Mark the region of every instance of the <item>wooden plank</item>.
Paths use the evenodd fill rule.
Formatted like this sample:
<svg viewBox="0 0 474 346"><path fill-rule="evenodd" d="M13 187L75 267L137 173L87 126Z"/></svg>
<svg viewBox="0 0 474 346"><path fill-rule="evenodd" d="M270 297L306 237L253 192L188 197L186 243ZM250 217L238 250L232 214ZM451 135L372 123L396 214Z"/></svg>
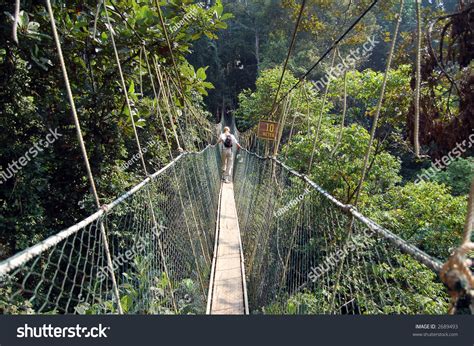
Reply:
<svg viewBox="0 0 474 346"><path fill-rule="evenodd" d="M220 227L218 235L218 243L214 277L212 293L211 314L245 314L243 273L242 268L242 259L240 241L240 234L237 213L235 203L232 183L222 184L222 190L220 210Z"/></svg>

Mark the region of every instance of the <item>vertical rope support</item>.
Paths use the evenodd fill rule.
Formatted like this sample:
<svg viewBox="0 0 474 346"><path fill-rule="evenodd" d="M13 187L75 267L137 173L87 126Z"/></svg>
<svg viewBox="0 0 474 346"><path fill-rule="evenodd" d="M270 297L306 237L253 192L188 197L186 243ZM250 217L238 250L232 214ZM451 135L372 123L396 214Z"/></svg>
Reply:
<svg viewBox="0 0 474 346"><path fill-rule="evenodd" d="M270 114L273 114L276 105L278 100L278 96L281 89L282 84L287 66L295 43L298 30L302 17L303 12L306 4L306 0L303 0L301 4L297 19L290 44L285 61L284 63L282 72L272 106Z"/></svg>
<svg viewBox="0 0 474 346"><path fill-rule="evenodd" d="M331 154L331 157L335 155L341 143L342 139L343 132L345 124L345 120L347 112L347 71L345 71L344 74L344 86L343 107L343 112L340 127L336 144Z"/></svg>
<svg viewBox="0 0 474 346"><path fill-rule="evenodd" d="M396 44L399 30L402 19L402 16L404 4L404 0L400 0L400 10L394 32L391 46L388 58L380 93L380 97L377 106L371 130L370 137L364 160L361 176L357 189L354 206L357 206L366 176L368 168L371 151L374 140L383 103L386 89L386 86Z"/></svg>
<svg viewBox="0 0 474 346"><path fill-rule="evenodd" d="M171 144L167 133L165 124L161 110L159 104L159 96L155 85L153 76L152 72L148 58L148 55L146 50L144 50L145 64L146 62L148 72L155 98L156 104L156 110L159 116L163 130L168 149L169 150L170 158L173 159L173 156L171 148ZM178 145L179 147L179 143L178 141Z"/></svg>
<svg viewBox="0 0 474 346"><path fill-rule="evenodd" d="M185 96L183 92L174 80L169 75L168 77L169 79L174 86L176 91L180 94L182 99L184 100L184 104L185 104L187 108L195 118L199 123L199 125L201 125L205 126L207 124L203 124L200 117L195 108L189 101ZM210 135L208 139L209 143L212 141L212 130L206 128L202 128L207 132L209 136ZM202 136L202 134L201 130L202 130L201 126L199 126L198 129L199 134Z"/></svg>
<svg viewBox="0 0 474 346"><path fill-rule="evenodd" d="M101 207L95 183L89 161L83 138L78 116L66 68L61 45L55 22L54 15L50 0L46 0L46 4L50 19L54 38L64 79L68 97L79 143L86 168L88 177L94 197L97 207ZM119 314L123 314L123 311L120 300L120 296L113 268L113 264L108 243L108 239L103 222L100 222L101 235L104 240L104 248L106 255L108 270L110 271L113 288Z"/></svg>
<svg viewBox="0 0 474 346"><path fill-rule="evenodd" d="M174 293L172 286L171 279L168 268L165 256L164 255L164 251L163 247L158 230L159 226L156 217L155 212L154 205L151 198L150 192L147 188L147 194L148 200L150 207L153 226L154 224L153 233L155 234L158 244L161 259L163 263L163 268L167 277L168 284L168 288L170 292L171 299L175 313L178 313L178 310Z"/></svg>
<svg viewBox="0 0 474 346"><path fill-rule="evenodd" d="M331 82L331 78L332 77L328 76L328 82L327 82L324 94L320 112L315 136L311 153L310 160L308 167L308 174L310 174L314 158L315 150L316 152L316 146L319 140L319 136L322 123L322 119L324 114L324 110L326 103L330 86ZM331 70L334 66L335 60L337 53L338 48L336 47L334 51L331 63Z"/></svg>
<svg viewBox="0 0 474 346"><path fill-rule="evenodd" d="M143 96L143 84L142 71L142 67L143 49L144 51L143 45L140 49L139 66L139 76L140 90L140 94L142 98ZM156 93L155 94L156 96Z"/></svg>
<svg viewBox="0 0 474 346"><path fill-rule="evenodd" d="M164 88L163 90L167 95L172 112L170 114L175 116L176 128L177 126L178 131L181 136L181 140L185 149L186 147L187 151L193 150L192 149L192 147L188 140L187 142L185 135L184 137L184 132L180 124L179 119L178 107L176 105L173 99L173 93L172 95L169 79L170 81L170 77L163 73L163 82ZM184 117L186 127L189 128L189 126L186 122L186 118Z"/></svg>
<svg viewBox="0 0 474 346"><path fill-rule="evenodd" d="M185 107L185 101L186 97L184 95L184 90L180 75L180 74L176 60L173 51L171 43L166 26L159 2L158 0L155 0L155 5L157 8L160 22L170 54L174 71L177 79L177 81L182 92L183 102L183 110ZM186 125L189 127L188 121L186 113L182 112L184 113Z"/></svg>
<svg viewBox="0 0 474 346"><path fill-rule="evenodd" d="M14 21L13 24L12 36L15 43L17 44L19 43L18 38L17 32L19 20L20 10L20 0L16 0L15 3Z"/></svg>
<svg viewBox="0 0 474 346"><path fill-rule="evenodd" d="M110 35L116 61L119 72L121 83L130 117L135 138L138 149L141 162L146 175L148 176L148 174L143 154L140 142L139 140L136 126L131 107L130 100L128 95L127 88L124 77L117 49L115 42L114 35L108 13L107 6L104 6L108 28Z"/></svg>
<svg viewBox="0 0 474 346"><path fill-rule="evenodd" d="M168 97L164 90L165 90L163 79L160 69L155 59L153 58L154 67L156 75L160 88L161 93L166 106L169 118L171 128L173 132L174 137L180 151L183 150L180 148L182 148L180 143L174 122L171 111L171 108L168 101Z"/></svg>
<svg viewBox="0 0 474 346"><path fill-rule="evenodd" d="M155 233L156 238L158 242L158 249L160 252L161 261L163 262L163 268L167 277L168 284L168 288L170 292L171 300L175 313L178 313L178 308L176 304L176 298L175 298L167 263L163 248L163 243L161 242L160 235L156 231L158 228L158 223L156 219L155 209L150 195L150 191L147 191L148 195L148 202L150 206L151 210L151 215ZM151 74L150 66L145 48L143 46L140 50L140 77L141 79L141 60L143 55L145 55L145 59L147 66L148 72L150 76L151 84L155 98L157 111L161 119L163 130L165 134L166 143L168 144L168 148L171 152L171 148L163 121L163 117L161 115L160 108L158 102L158 96L153 78ZM173 160L173 155L171 155L171 160ZM143 81L140 79L140 85Z"/></svg>
<svg viewBox="0 0 474 346"><path fill-rule="evenodd" d="M415 154L418 159L420 156L419 129L420 123L420 100L421 78L421 45L422 41L421 18L421 0L416 0L417 33L416 54L416 79L415 102L415 108L414 131L414 144Z"/></svg>
<svg viewBox="0 0 474 346"><path fill-rule="evenodd" d="M282 136L287 117L291 109L292 96L291 94L285 99L285 103L283 104L282 111L281 120L280 118L279 126L276 143L274 143L274 149L273 156L277 156L281 142Z"/></svg>
<svg viewBox="0 0 474 346"><path fill-rule="evenodd" d="M386 85L396 44L398 34L402 18L404 4L404 0L400 0L400 8L394 32L391 46L387 61L386 69L385 71L379 98L372 126L369 142L364 159L364 161L361 176L357 189L354 205L355 208L358 203L363 184L365 180L368 168L371 149L373 144L382 106L386 88ZM337 270L335 288L339 285L341 274L343 269L346 256L344 255ZM346 242L348 242L352 234L354 223L354 217L351 212L348 222L348 230ZM334 292L332 299L332 304L335 304L336 294L336 289Z"/></svg>
<svg viewBox="0 0 474 346"><path fill-rule="evenodd" d="M94 19L93 30L93 39L95 39L97 31L97 27L98 19L100 14L100 10L103 2L103 0L99 0L97 5Z"/></svg>
<svg viewBox="0 0 474 346"><path fill-rule="evenodd" d="M288 271L288 266L289 268L291 254L293 249L298 228L301 215L301 203L298 207L298 212L294 226L291 236L290 243L285 259L283 270L280 283L280 288L283 288L285 283L286 276Z"/></svg>
<svg viewBox="0 0 474 346"><path fill-rule="evenodd" d="M114 35L106 6L104 6L109 32L110 34L119 73L123 91L133 129L135 140L138 150L145 176L149 176L144 158L143 152L137 130L131 107L130 101L120 60L115 42ZM162 243L159 235L157 231L159 227L157 220L153 201L149 190L147 190L147 197L152 219L154 233L157 239L161 258L163 263L163 268L168 280L168 287L170 291L170 295L175 313L179 312L178 311L169 273L164 254ZM142 87L141 72L141 58L140 61L140 87ZM140 55L144 49L140 48Z"/></svg>
<svg viewBox="0 0 474 346"><path fill-rule="evenodd" d="M292 139L294 132L295 122L297 117L297 113L295 112L293 115L291 124L290 131L284 157L285 162L288 156L288 153L290 149L292 143Z"/></svg>
<svg viewBox="0 0 474 346"><path fill-rule="evenodd" d="M197 220L195 215L193 203L191 201L191 211L195 226L196 226L196 230L198 231L198 235L200 243L201 250L203 254L205 259L210 263L211 262L210 255L206 256L206 252L203 250L205 249L201 235L200 227ZM170 90L171 90L169 81L172 81L171 77L169 76L165 79L166 85L166 89L169 93L170 103L176 114L177 114L177 110L175 105L171 98L171 94ZM193 200L191 199L189 189L186 189L189 200ZM184 143L184 136L182 130L181 131L182 140ZM186 183L187 185L187 178L186 180L187 173L185 176ZM183 93L183 100L185 100L184 95ZM178 91L179 93L179 89L177 89Z"/></svg>
<svg viewBox="0 0 474 346"><path fill-rule="evenodd" d="M153 57L153 61L157 80L159 81L160 91L163 95L170 119L171 125L173 129L174 135L179 148L180 148L179 141L178 137L173 125L173 120L171 116L171 109L168 103L167 95L165 93L165 88L163 83L162 76L156 61ZM199 264L197 256L192 239L189 224L186 217L184 219L187 232L196 267L198 277L202 291L204 297L206 294L206 290L203 282L202 273ZM172 160L173 158L171 144L166 133L166 130L162 114L157 100L157 110L159 114L161 123L165 132L165 136L168 147L169 153ZM183 212L184 214L185 207L177 174L174 168L173 171L175 182L178 188L178 195ZM145 55L147 66L151 79L153 79L149 62L147 55L145 50ZM154 91L156 94L156 89L153 82Z"/></svg>
<svg viewBox="0 0 474 346"><path fill-rule="evenodd" d="M165 37L172 61L173 66L176 74L176 78L178 78L178 82L181 86L181 82L179 73L174 55L171 44L166 27L161 9L161 7L159 4L158 0L155 0L155 5L157 8L161 26L162 26L163 33Z"/></svg>
<svg viewBox="0 0 474 346"><path fill-rule="evenodd" d="M308 82L305 78L303 85L303 89L306 101L306 109L307 115L306 113L307 121L307 135L309 138L310 132L311 117L310 110L310 99L308 95Z"/></svg>

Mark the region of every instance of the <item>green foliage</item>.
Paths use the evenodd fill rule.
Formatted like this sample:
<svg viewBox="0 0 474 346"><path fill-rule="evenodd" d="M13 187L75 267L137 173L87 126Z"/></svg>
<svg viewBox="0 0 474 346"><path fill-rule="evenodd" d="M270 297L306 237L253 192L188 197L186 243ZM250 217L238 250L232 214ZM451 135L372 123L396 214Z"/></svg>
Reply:
<svg viewBox="0 0 474 346"><path fill-rule="evenodd" d="M325 108L321 110L323 99L322 92L318 93L308 84L304 84L293 92L290 107L290 115L295 117L293 144L289 147L283 148L282 152L289 155L289 161L295 168L305 171L311 155L314 135L317 131L317 125L322 112L322 125L316 145L315 160L316 164L313 169L313 177L324 187L333 192L340 198L347 202L351 200L359 180L363 161L368 143L369 135L363 126L355 124L339 129L340 115L332 114L341 110L340 102L343 85L343 79L341 75L332 82ZM346 123L360 122L366 123L367 116L373 116L379 95L383 74L368 69L361 72L357 71L348 72L347 87L349 100ZM235 115L242 130L252 126L260 119L270 112L281 73L281 69L264 70L257 80L255 92L245 91L239 95L240 106ZM410 104L404 96L408 93L410 66L404 65L390 72L385 99L382 110L382 126L390 131L403 131L402 118ZM377 194L401 180L399 176L400 164L396 158L383 149L383 145L375 144L372 151L376 156L363 191L368 194ZM296 81L291 72L287 72L283 83L281 95ZM289 120L286 124L288 132ZM312 128L311 135L307 134Z"/></svg>
<svg viewBox="0 0 474 346"><path fill-rule="evenodd" d="M437 275L428 269L408 255L400 254L395 256L395 260L401 265L397 268L388 270L384 265L378 264L378 271L385 276L387 280L399 282L407 282L414 293L405 295L401 300L405 303L397 305L388 305L384 307L383 314L418 314L421 310L425 314L445 314L449 306L449 296L446 294L444 285L438 280Z"/></svg>
<svg viewBox="0 0 474 346"><path fill-rule="evenodd" d="M223 113L239 101L240 105L236 113L240 130L251 128L261 119L269 117L282 70L280 65L286 56L291 31L300 2L291 0L224 1L235 14L226 13L220 0L206 7L189 0L160 1L171 45L171 52L166 41L154 1L119 0L107 6L124 71L132 109L126 107L118 76L103 5L97 13L97 2L54 3L54 10L74 96L101 200L109 201L143 177L139 163L124 170L120 168L137 151L130 116L135 120L142 143L153 140L144 157L150 170L162 167L169 157L164 137L174 138L168 118L163 129L156 109L167 109L164 101L155 102L141 47L146 46L148 58L159 65L169 78L174 121L194 140L187 143L191 149L202 140L200 121L209 115L201 110L204 97L210 96L213 111L218 108ZM47 13L42 6L23 2L18 28L19 46L11 41L13 4L0 4L0 75L0 128L0 170L4 170L51 130L57 128L64 136L0 187L0 260L81 219L95 209L72 124ZM412 93L410 85L413 69L407 48L403 46L398 55L403 63L390 70L377 141L374 145L370 169L362 190L359 208L385 226L434 256L444 259L461 238L466 202L464 195L474 174L472 159L459 159L433 177L434 182L400 185L400 159L383 143L381 134L405 134ZM294 138L282 150L293 168L305 171L311 155L320 113L323 117L310 177L346 203L353 201L369 137L368 129L379 97L387 42L382 42L374 54L375 68L348 72L347 79L349 105L345 126L339 128L343 82L341 77L333 81L325 108L321 110L322 94L304 82L294 91L288 108L290 119L295 119ZM335 38L335 33L354 19L367 4L366 0L351 2L351 7L343 8L335 2L317 0L310 3L306 14L280 92L281 96L294 84L310 62L316 61ZM164 273L156 273L153 287L145 286L149 258L136 257L133 268L120 276L121 302L126 312L170 313L169 284L173 287L180 313L201 313L202 302L198 284L188 278L173 283ZM384 313L414 313L422 304L428 313L441 313L447 308L442 286L435 282L434 275L409 257L397 256L398 268L393 274L381 263L371 268L391 280L410 281L418 294L405 297L409 304L385 307ZM359 47L372 33L385 32L393 24L394 0L380 4L384 16L369 16L339 46L344 57L350 49ZM316 313L316 302L325 301L331 292L305 291L283 299L285 303L266 306L265 313ZM448 110L457 108L457 99L448 97L449 85L438 85L431 90L421 90L424 97L432 96L443 121L452 116ZM113 295L101 301L81 304L75 310L81 314L115 312ZM0 309L12 313L32 312L29 302L18 300L9 305L0 301ZM308 79L319 80L325 73L329 65L324 60L319 69L310 74ZM185 98L199 110L198 115L186 108L181 94L175 89L182 86ZM199 64L188 63L188 55L197 51ZM360 307L368 309L370 303L359 298ZM412 18L413 4L407 6L407 18ZM8 288L0 288L0 297L7 295ZM368 60L363 58L355 67L363 66ZM286 142L288 130L286 126L282 143ZM230 25L229 36L222 32ZM281 106L273 116L281 115ZM217 42L218 34L226 39ZM349 288L340 286L341 293Z"/></svg>
<svg viewBox="0 0 474 346"><path fill-rule="evenodd" d="M380 95L380 90L383 79L383 73L369 69L361 71L353 70L347 73L347 91L350 101L348 114L351 121L357 120L362 121L367 117L371 118L374 116ZM411 102L410 98L405 97L411 93L410 84L411 65L400 65L398 68L390 70L388 77L384 100L381 111L381 122L379 126L388 126L392 130L401 130L405 121L404 117L407 113ZM330 90L331 97L340 97L343 92L343 76L335 80Z"/></svg>
<svg viewBox="0 0 474 346"><path fill-rule="evenodd" d="M411 65L401 65L390 71L376 138L371 151L368 173L362 189L358 207L363 213L428 253L441 259L446 259L451 249L459 244L466 206L465 198L452 196L450 189L443 185L432 183L397 185L402 182L401 171L401 159L395 155L398 151L387 145L383 135L400 138L406 131L406 115L409 111L411 99L405 96L411 94L410 83L412 69ZM317 93L308 86L302 85L293 93L289 108L289 118L296 115L292 139L283 145L280 155L287 160L288 165L299 171L306 172L314 144L315 148L312 170L307 174L320 185L346 204L353 202L369 141L369 127L377 105L383 78L383 73L368 69L361 71L352 71L347 74L348 108L344 126L339 123L342 106L343 77L336 78L329 90L327 106L321 110L322 92ZM355 279L363 274L358 267L346 268L348 280L334 289L338 297L355 297L360 313L393 313L412 314L422 312L432 314L446 313L447 297L443 286L432 272L408 256L396 254L396 265L392 269L385 263L368 263L365 270L378 275L388 281L409 282L413 289L394 304L381 304L385 309L374 308L374 303L361 294L351 295L352 291L361 292L371 289ZM261 71L255 91L246 90L239 95L240 106L236 113L242 129L250 127L269 113L282 69ZM329 293L315 289L280 298L279 301L265 307L262 312L274 314L320 313ZM456 164L447 176L437 177L454 186L457 177L464 175L460 184L464 189L472 171L471 165ZM290 124L286 121L283 142L287 141ZM382 294L389 300L390 295L398 295L401 291L395 290ZM295 77L287 71L283 91L288 87L287 80ZM321 115L321 126L318 131L318 122ZM310 94L308 102L304 94ZM290 212L286 217L295 217ZM317 244L311 239L309 244Z"/></svg>
<svg viewBox="0 0 474 346"><path fill-rule="evenodd" d="M425 314L445 314L448 308L449 298L442 283L437 278L436 274L419 263L410 256L402 254L393 254L393 267L384 262L380 263L367 263L366 266L371 268L357 267L345 268L345 276L347 281L338 285L334 292L329 292L324 288L317 287L313 290L306 289L291 296L286 296L276 302L262 308L263 314L287 314L291 315L302 314L317 314L332 311L329 302L335 294L353 301L353 305L358 311L341 310L340 313L371 314L417 314L421 312ZM375 285L377 281L375 277L388 283L395 283L393 287L389 286L388 290L374 295L366 294L378 288L368 285ZM365 275L370 272L374 280L367 282L357 279ZM408 289L405 293L396 288L401 283L407 283ZM375 307L374 302L377 298L384 303L382 309Z"/></svg>
<svg viewBox="0 0 474 346"><path fill-rule="evenodd" d="M237 108L238 94L247 89L255 90L255 81L262 71L280 66L286 57L296 19L300 9L301 1L291 0L260 0L244 1L224 0L224 4L226 9L234 14L234 18L228 21L228 31L221 33L222 40L215 43L203 38L194 51L192 60L200 63L211 64L210 81L217 86L206 100L208 107L214 112L219 112L223 106L226 110ZM332 1L311 1L306 3L296 42L289 60L288 70L298 76L303 75L312 64L317 61L338 36L360 15L364 8L368 7L370 2L366 0L357 0L343 4ZM380 41L370 57L366 56L356 62L354 68L366 67L369 62L375 71L383 70L390 42L385 42L386 33L391 32L395 21L394 14L398 11L399 1L392 0L377 4L378 13L370 12L338 46L342 57L347 56L350 52L362 47L368 37L375 37ZM406 3L402 26L403 33L407 37L405 45L396 51L404 64L413 62L412 50L414 19L414 4ZM317 69L309 73L308 80L316 81L325 74L330 57L326 57ZM435 4L425 2L422 6L435 8ZM243 64L242 69L236 65L237 60Z"/></svg>
<svg viewBox="0 0 474 346"><path fill-rule="evenodd" d="M397 186L388 190L384 196L372 199L372 216L388 228L429 254L440 259L447 259L452 249L459 245L462 238L465 211L467 207L466 198L452 196L447 186L433 182L421 182L417 184L409 183L404 186Z"/></svg>
<svg viewBox="0 0 474 346"><path fill-rule="evenodd" d="M283 303L274 303L262 308L262 312L265 314L276 315L286 314L284 315L310 314L318 314L322 311L318 309L320 302L324 302L327 300L320 295L316 295L308 290L303 292L299 292L292 296L285 299Z"/></svg>
<svg viewBox="0 0 474 346"><path fill-rule="evenodd" d="M157 273L152 269L153 252L145 255L135 256L131 267L121 274L121 283L119 286L120 301L124 314L175 314L170 293L170 284L173 289L173 295L176 301L177 309L177 314L200 314L204 313L203 308L205 304L202 299L201 293L199 287L193 280L186 278L178 282L172 282L168 276L163 272ZM111 291L109 299L92 303L84 302L79 304L75 307L75 311L80 314L116 313L116 303ZM150 280L151 275L156 275Z"/></svg>
<svg viewBox="0 0 474 346"><path fill-rule="evenodd" d="M97 2L52 3L73 94L93 172L101 199L104 203L110 201L143 177L140 163L132 165L124 171L120 167L137 153L130 114L133 116L142 146L154 141L144 154L149 173L159 169L170 159L165 137L174 138L168 114L164 112L166 129L162 127L157 108L167 109L163 100L156 103L142 49L145 44L156 86L153 61L156 61L164 75L169 77L174 122L193 136L185 148L192 150L204 139L203 131L209 115L201 109L203 97L213 86L207 81L206 67L193 67L185 60L198 38L204 35L216 39L216 33L224 28L231 15L225 12L219 0L209 7L197 5L188 0L177 0L160 3L178 69L181 73L177 76L154 1L120 0L106 5L109 15L131 102L131 114L124 99L103 5L98 12ZM95 209L71 117L48 14L43 5L23 3L18 29L19 45L11 41L14 4L0 4L0 75L0 102L3 106L0 112L0 143L4 144L0 152L0 171L5 171L10 164L26 153L35 142L43 139L50 129L56 129L64 136L0 186L0 259L7 257L82 219ZM183 86L184 96L195 109L191 111L186 108L178 86ZM177 147L176 143L171 143L173 151Z"/></svg>
<svg viewBox="0 0 474 346"><path fill-rule="evenodd" d="M4 299L12 296L12 287L5 285L0 288L0 314L4 315L7 314L15 315L24 314L34 314L35 312L30 302L26 300L20 295L16 295L13 301Z"/></svg>
<svg viewBox="0 0 474 346"><path fill-rule="evenodd" d="M256 82L256 90L252 91L249 89L243 91L239 96L239 107L235 113L238 126L242 131L251 127L257 124L259 120L270 118L270 114L278 87L282 72L282 68L279 67L262 71ZM315 91L310 88L309 84L304 84L296 91L292 95L290 108L293 114L296 114L298 118L298 124L301 126L306 123L306 114L308 114L308 109L311 114L315 113L322 103L321 100L315 97ZM298 81L291 72L287 71L283 80L279 95L280 98L287 91Z"/></svg>
<svg viewBox="0 0 474 346"><path fill-rule="evenodd" d="M199 94L207 96L208 94L206 89L214 89L213 83L206 82L207 75L206 74L207 67L201 67L196 71L192 65L188 63L181 64L181 76L185 77L187 87L189 92L193 89L196 90Z"/></svg>
<svg viewBox="0 0 474 346"><path fill-rule="evenodd" d="M441 171L437 172L432 176L430 176L432 180L445 185L449 186L452 194L456 196L467 195L469 192L471 182L474 177L474 157L465 158L458 158L451 162L449 166L445 169ZM421 177L426 172L421 172L420 175Z"/></svg>
<svg viewBox="0 0 474 346"><path fill-rule="evenodd" d="M338 143L339 127L325 123L322 128L320 139L317 144L314 159L314 164L311 171L311 178L323 187L345 202L350 203L356 188L359 182L363 164L363 160L369 141L369 134L362 126L354 124L343 128L341 139ZM370 172L363 186L362 202L372 195L381 193L386 189L393 186L401 180L398 174L400 167L400 163L397 158L385 151L380 151L375 158ZM296 136L289 147L283 148L283 152L288 152L288 161L291 166L301 171L307 170L307 166L310 159L313 146L314 136L301 135ZM375 144L372 152L377 150ZM335 155L331 154L336 150Z"/></svg>

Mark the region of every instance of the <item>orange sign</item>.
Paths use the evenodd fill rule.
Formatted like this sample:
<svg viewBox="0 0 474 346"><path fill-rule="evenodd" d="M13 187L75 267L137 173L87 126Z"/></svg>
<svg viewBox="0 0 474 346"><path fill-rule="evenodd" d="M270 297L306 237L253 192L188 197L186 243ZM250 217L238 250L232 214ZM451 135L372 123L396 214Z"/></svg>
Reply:
<svg viewBox="0 0 474 346"><path fill-rule="evenodd" d="M277 139L278 131L278 124L277 122L269 121L260 121L258 127L258 137L262 139L272 140L276 140Z"/></svg>

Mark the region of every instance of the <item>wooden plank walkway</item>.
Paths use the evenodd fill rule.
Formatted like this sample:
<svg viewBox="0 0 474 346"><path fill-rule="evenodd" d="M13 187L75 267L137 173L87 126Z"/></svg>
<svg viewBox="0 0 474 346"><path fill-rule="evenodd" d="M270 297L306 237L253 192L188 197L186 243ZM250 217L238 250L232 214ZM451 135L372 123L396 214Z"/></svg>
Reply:
<svg viewBox="0 0 474 346"><path fill-rule="evenodd" d="M214 252L218 252L213 261L213 269L211 273L211 279L208 306L208 313L220 315L248 314L245 280L245 272L242 251L240 233L232 183L224 184L223 182L221 190L220 206L218 218L217 235L216 233L217 240Z"/></svg>

